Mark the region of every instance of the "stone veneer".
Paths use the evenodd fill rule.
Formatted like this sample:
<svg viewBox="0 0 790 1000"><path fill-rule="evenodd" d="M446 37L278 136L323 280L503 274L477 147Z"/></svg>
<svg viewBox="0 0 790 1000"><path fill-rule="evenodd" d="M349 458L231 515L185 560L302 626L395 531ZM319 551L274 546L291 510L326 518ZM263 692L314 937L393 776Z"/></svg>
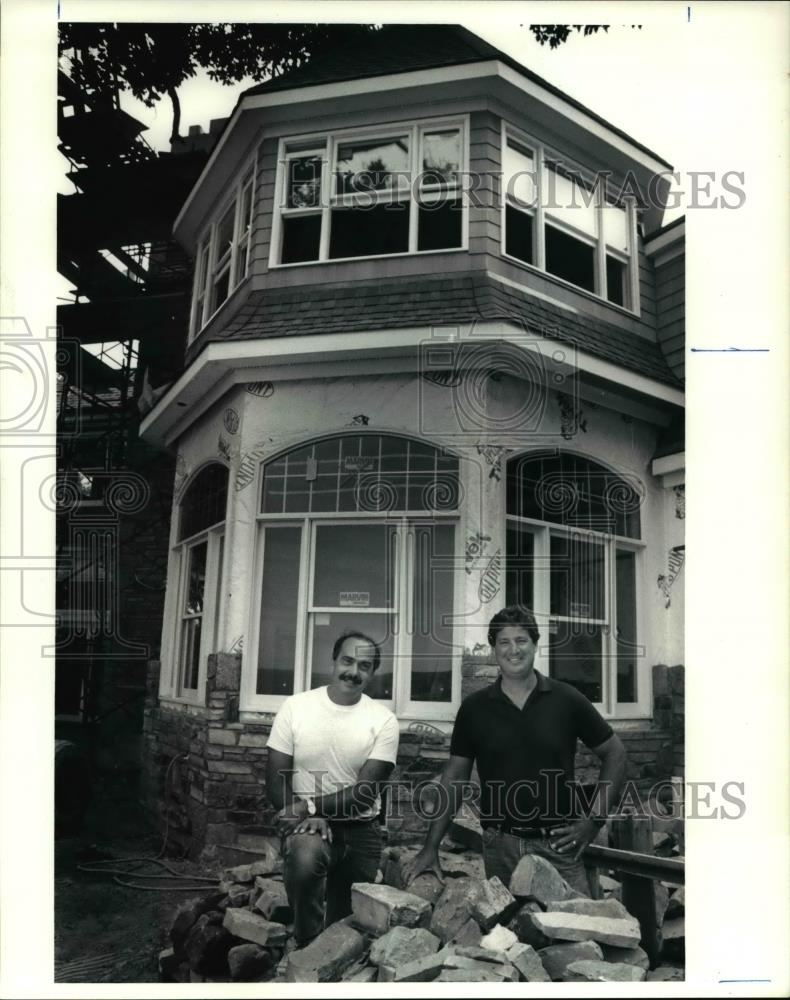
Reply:
<svg viewBox="0 0 790 1000"><path fill-rule="evenodd" d="M194 857L216 845L237 845L239 834L266 832L273 811L265 796L266 745L273 715L254 723L239 723L238 696L242 658L229 653L209 656L206 707L173 706L158 702L159 662L150 661L144 719L143 785L145 800L164 828L167 824L169 848ZM683 667L655 666L656 720L617 730L629 753L629 777L643 794L654 782L682 772L683 727ZM411 786L434 779L449 754L449 735L407 730L401 734L398 762L386 805L389 839L420 835L427 825L424 819L415 813ZM462 668L462 696L491 683L497 673L486 657L466 656ZM583 748L576 756L577 777L582 783L592 781L597 773L597 759Z"/></svg>

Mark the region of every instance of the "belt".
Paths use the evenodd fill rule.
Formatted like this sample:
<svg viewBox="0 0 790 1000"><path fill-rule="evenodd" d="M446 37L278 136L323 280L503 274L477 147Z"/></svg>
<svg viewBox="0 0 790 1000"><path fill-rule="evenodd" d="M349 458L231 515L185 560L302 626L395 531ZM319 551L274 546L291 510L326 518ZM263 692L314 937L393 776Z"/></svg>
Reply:
<svg viewBox="0 0 790 1000"><path fill-rule="evenodd" d="M520 826L507 824L503 824L496 828L500 831L522 839L532 839L547 838L551 836L557 828L564 824L555 824L551 826L538 827Z"/></svg>

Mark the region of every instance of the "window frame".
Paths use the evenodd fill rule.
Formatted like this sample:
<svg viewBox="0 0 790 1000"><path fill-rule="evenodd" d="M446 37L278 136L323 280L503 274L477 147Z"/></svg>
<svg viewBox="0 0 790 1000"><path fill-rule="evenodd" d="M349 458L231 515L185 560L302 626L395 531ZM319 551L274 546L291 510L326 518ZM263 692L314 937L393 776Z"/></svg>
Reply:
<svg viewBox="0 0 790 1000"><path fill-rule="evenodd" d="M464 182L469 170L469 114L430 118L410 119L374 125L297 134L279 137L269 267L273 269L443 253L455 253L469 250L469 206ZM423 137L426 133L459 129L461 151L458 182L449 189L440 184L420 186L420 193L444 192L447 199L454 189L461 206L461 241L459 246L426 250L418 250L418 227L419 203L414 178L422 175ZM372 197L376 202L388 200L409 203L408 246L406 250L388 253L330 257L331 229L331 214L334 209L368 203ZM409 183L381 192L366 191L359 194L338 194L333 190L339 145L357 141L396 138L405 135L409 137ZM287 162L300 156L322 154L321 184L318 208L287 208ZM282 263L284 219L321 215L318 255L316 259ZM298 150L288 148L295 145L300 146Z"/></svg>
<svg viewBox="0 0 790 1000"><path fill-rule="evenodd" d="M244 667L242 673L240 710L249 713L275 713L290 695L262 694L257 693L257 679L266 530L270 527L300 527L299 574L297 597L293 694L307 690L312 673L310 640L313 615L322 611L312 607L315 572L316 535L319 526L336 524L387 525L396 528L398 540L398 562L396 566L394 589L398 606L392 611L399 623L394 648L393 699L382 701L399 719L444 722L453 722L461 701L461 670L462 652L458 643L458 622L462 619L465 595L463 587L457 578L457 567L463 564L462 512L460 507L453 511L427 511L369 512L347 511L261 513L265 467L290 452L315 442L350 436L333 434L323 438L312 438L266 459L258 469L256 520L252 580L249 607L249 643L245 645ZM410 693L412 636L408 624L413 614L413 601L415 558L414 525L452 524L454 529L452 563L453 575L451 681L451 699L445 702L413 701ZM433 443L399 434L388 436L440 448ZM357 609L359 613L374 613L375 609ZM398 663L409 663L408 669L398 669Z"/></svg>
<svg viewBox="0 0 790 1000"><path fill-rule="evenodd" d="M197 243L193 281L188 342L192 342L231 298L250 273L252 238L256 208L257 178L257 153L247 160L230 194L224 198L218 211L214 212L210 222L203 229ZM217 244L220 225L232 208L234 215L231 244L227 254L221 260L217 259ZM228 278L228 292L218 306L213 304L215 289L227 272ZM245 196L248 187L250 191L249 214L246 221L242 218ZM243 257L243 267L238 265Z"/></svg>
<svg viewBox="0 0 790 1000"><path fill-rule="evenodd" d="M572 525L567 525L509 513L507 507L507 489L502 492L502 514L504 523L503 548L505 554L503 580L507 580L509 565L509 553L506 541L508 526L517 525L526 527L533 534L533 609L540 632L535 667L550 678L549 627L551 620L568 620L578 622L598 620L552 615L550 585L551 556L550 547L552 535L569 537L578 536L602 543L604 550L604 611L606 624L602 630L602 701L593 703L605 718L614 720L650 718L652 709L649 665L646 656L648 627L647 588L647 543L644 538L644 522L641 526L639 538ZM637 699L632 702L617 702L616 604L616 553L619 548L634 553L634 580L636 647L644 655L637 657L636 668ZM563 448L560 454L594 463L614 477L621 475L592 456ZM532 453L528 451L509 455L508 465L529 457Z"/></svg>
<svg viewBox="0 0 790 1000"><path fill-rule="evenodd" d="M619 204L614 200L609 183L602 184L587 168L508 122L502 118L500 154L503 167L508 140L512 140L512 148L523 147L533 157L535 204L531 210L508 198L504 168L502 172L500 216L500 251L503 258L516 265L538 273L581 295L590 296L599 302L632 316L639 316L641 308L639 286L639 252L636 203L632 196L625 196ZM543 193L546 171L558 163L566 169L560 173L595 190L596 237L592 237L587 233L552 215L545 207ZM594 248L594 291L589 290L547 270L546 265L546 225L550 225L561 232ZM506 214L508 206L533 217L532 249L533 263L527 262L507 252L507 227ZM604 229L604 209L606 205L625 209L628 252L607 245ZM623 306L607 298L606 258L608 254L626 266Z"/></svg>
<svg viewBox="0 0 790 1000"><path fill-rule="evenodd" d="M212 461L197 468L182 489L175 505L175 515L172 520L170 553L164 617L165 629L163 636L162 661L170 667L166 675L163 669L160 684L160 697L171 701L198 706L206 706L206 684L208 655L219 651L223 623L220 611L226 575L228 511L232 493L229 482L223 518L184 538L179 538L182 515L182 505L197 477L211 465L221 466L229 474L228 468L223 462ZM189 618L184 612L189 582L190 552L204 541L207 545L200 646L198 653L198 672L196 688L184 686L184 671L182 662L183 622Z"/></svg>
<svg viewBox="0 0 790 1000"><path fill-rule="evenodd" d="M602 543L604 555L604 617L602 627L602 651L601 656L603 701L593 703L604 717L615 719L648 717L650 713L649 680L646 661L637 664L637 699L633 702L617 702L617 684L615 559L618 548L635 554L635 589L637 648L643 649L646 624L643 580L646 544L643 540L593 531L575 526L567 526L506 514L506 526L519 524L527 527L534 537L533 558L536 566L551 567L550 545L552 536L581 536ZM601 624L599 619L555 615L551 613L550 592L550 573L535 571L533 578L533 609L541 634L535 666L547 676L551 676L549 668L549 628L552 621ZM505 558L505 573L507 573L508 554L506 549Z"/></svg>

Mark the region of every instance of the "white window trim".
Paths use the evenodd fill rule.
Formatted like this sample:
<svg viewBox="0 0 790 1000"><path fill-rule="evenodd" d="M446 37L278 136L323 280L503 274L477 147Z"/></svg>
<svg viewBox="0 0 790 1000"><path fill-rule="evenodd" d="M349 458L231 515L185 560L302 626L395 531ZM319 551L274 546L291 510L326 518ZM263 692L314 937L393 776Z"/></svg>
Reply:
<svg viewBox="0 0 790 1000"><path fill-rule="evenodd" d="M186 538L180 539L181 505L197 475L209 464L221 465L230 473L225 463L213 461L201 465L192 472L174 500L171 522L167 580L164 605L160 667L159 698L174 704L190 705L202 709L206 707L206 685L208 655L218 651L224 622L222 615L217 613L225 589L226 569L229 549L230 507L232 500L232 491L229 485L223 519ZM197 689L182 688L180 668L182 607L187 578L185 552L204 538L208 540L203 619ZM222 559L217 557L221 543Z"/></svg>
<svg viewBox="0 0 790 1000"><path fill-rule="evenodd" d="M604 195L608 194L609 184L604 188L589 171L577 162L501 119L501 157L504 164L504 152L509 138L532 152L535 175L536 205L531 209L513 203L513 207L522 212L531 215L534 221L533 244L534 263L526 262L506 252L506 211L508 202L503 172L500 213L501 255L511 263L539 274L549 280L631 316L639 316L641 311L639 288L639 261L636 205L632 197L625 197L619 207L625 208L629 248L628 254L608 247L605 242L603 221ZM582 180L591 185L595 184L597 192L596 203L597 237L592 237L546 212L542 195L543 180L547 160L555 161L570 169ZM594 277L595 291L590 291L546 270L545 227L547 223L580 241L595 247ZM607 253L626 264L625 302L622 306L606 298L606 257Z"/></svg>
<svg viewBox="0 0 790 1000"><path fill-rule="evenodd" d="M269 262L269 269L288 268L401 257L464 252L469 247L469 208L464 179L469 174L469 114L387 123L375 126L283 136L279 139ZM409 135L410 184L403 188L381 192L380 198L370 191L356 197L364 201L374 195L378 200L393 199L408 201L410 209L408 250L393 253L343 257L329 257L331 213L333 207L353 204L354 195L337 195L331 190L337 145L346 141L394 137L398 135ZM461 139L461 179L455 190L461 202L461 246L421 251L417 249L417 201L414 195L414 178L421 174L420 154L422 149L421 137L424 132L458 127ZM284 207L286 191L286 162L295 156L323 154L321 181L320 208L288 209ZM318 260L281 263L283 232L282 218L317 214L321 212L321 229ZM287 152L287 146L295 143L304 144L304 150ZM428 192L442 189L438 185L425 188Z"/></svg>
<svg viewBox="0 0 790 1000"><path fill-rule="evenodd" d="M198 240L192 293L188 342L192 342L202 330L232 298L250 272L251 256L256 209L257 179L257 152L247 160L231 193L222 202L219 210L214 213L211 221L203 230ZM228 294L218 306L212 309L211 304L215 280L218 225L232 206L234 210L233 234L228 263ZM245 242L242 210L245 190L249 183L251 188L249 233ZM198 300L198 289L201 267L201 254L208 244L208 255L204 285L200 304ZM242 267L238 266L240 257L244 258Z"/></svg>
<svg viewBox="0 0 790 1000"><path fill-rule="evenodd" d="M224 521L179 543L177 556L179 571L178 602L173 643L173 661L174 699L193 704L205 705L205 690L208 655L215 651L216 639L217 598L222 584L222 568L219 553L225 533ZM207 544L203 609L201 613L201 636L198 654L198 674L196 688L185 688L181 662L183 634L182 626L187 617L184 612L189 573L189 552L203 542Z"/></svg>
<svg viewBox="0 0 790 1000"><path fill-rule="evenodd" d="M605 605L604 609L605 621L609 627L603 634L602 651L602 677L603 701L593 705L608 719L647 718L651 712L650 679L649 664L644 656L638 658L636 673L637 698L635 702L617 702L616 694L617 674L615 655L616 611L609 605L615 589L612 558L617 548L635 552L635 583L637 647L644 651L646 647L644 639L646 626L644 571L646 544L643 540L510 514L506 514L506 524L517 523L527 526L534 535L534 558L537 565L550 566L550 539L552 534L580 535L602 543L604 548ZM550 614L550 576L548 572L536 572L534 579L533 611L542 632L535 666L549 677L549 649L547 625L551 620L599 623L600 619L572 618Z"/></svg>
<svg viewBox="0 0 790 1000"><path fill-rule="evenodd" d="M343 524L351 520L356 524L393 524L398 532L398 577L395 582L398 605L397 615L406 618L412 613L413 574L403 572L404 564L413 569L413 554L407 553L407 546L413 546L413 534L409 529L411 525L423 522L452 524L455 528L453 562L456 567L462 559L461 546L460 513L416 512L381 517L353 512L331 512L302 515L286 514L258 514L253 559L253 582L249 606L250 640L243 659L240 711L274 713L291 695L263 695L256 692L266 525L300 527L300 565L296 617L294 694L306 690L312 667L310 661L310 615L317 611L310 608L309 588L312 584L314 571L315 533L319 525ZM409 671L395 668L393 678L393 699L381 702L396 714L399 719L453 721L461 702L461 650L456 648L451 661L451 699L447 702L416 702L410 698ZM455 623L461 620L464 594L454 578L452 618ZM410 632L399 625L399 636L395 645L395 662L405 662L406 637ZM374 609L354 609L372 614Z"/></svg>

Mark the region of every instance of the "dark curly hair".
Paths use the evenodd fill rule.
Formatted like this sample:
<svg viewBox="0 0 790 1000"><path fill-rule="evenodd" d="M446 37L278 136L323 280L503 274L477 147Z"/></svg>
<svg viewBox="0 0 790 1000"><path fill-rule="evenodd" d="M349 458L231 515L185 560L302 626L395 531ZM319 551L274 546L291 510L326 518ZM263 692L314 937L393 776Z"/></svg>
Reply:
<svg viewBox="0 0 790 1000"><path fill-rule="evenodd" d="M509 605L495 614L490 621L488 632L488 641L491 648L495 645L497 636L502 629L508 626L521 626L526 630L533 642L537 644L540 635L533 612L524 606L516 605Z"/></svg>

